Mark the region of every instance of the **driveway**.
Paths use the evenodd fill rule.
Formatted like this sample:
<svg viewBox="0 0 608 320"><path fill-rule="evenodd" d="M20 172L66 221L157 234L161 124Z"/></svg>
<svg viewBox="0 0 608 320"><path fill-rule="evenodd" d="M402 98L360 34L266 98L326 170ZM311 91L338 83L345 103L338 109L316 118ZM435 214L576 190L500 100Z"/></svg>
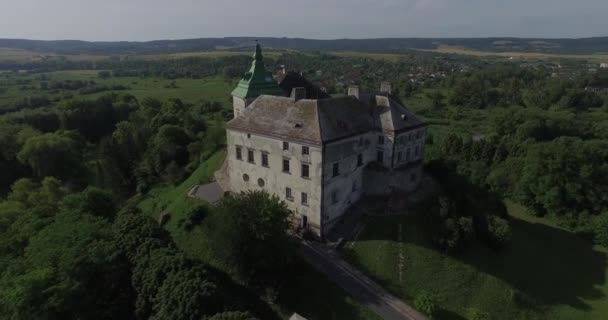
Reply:
<svg viewBox="0 0 608 320"><path fill-rule="evenodd" d="M396 297L389 293L362 273L340 258L336 252L332 248L316 242L310 242L302 240L300 250L300 255L315 268L326 275L330 279L352 295L358 302L364 305L384 319L391 320L400 320L404 319L413 320L426 320L426 317Z"/></svg>

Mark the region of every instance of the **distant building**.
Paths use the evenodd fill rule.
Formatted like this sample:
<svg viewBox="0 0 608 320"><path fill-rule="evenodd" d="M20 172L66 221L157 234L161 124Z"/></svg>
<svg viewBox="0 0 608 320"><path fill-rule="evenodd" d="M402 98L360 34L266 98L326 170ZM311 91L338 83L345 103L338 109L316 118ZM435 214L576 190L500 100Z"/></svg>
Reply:
<svg viewBox="0 0 608 320"><path fill-rule="evenodd" d="M390 83L383 83L378 94L363 94L356 85L348 88L348 96L331 97L299 75L292 73L282 72L275 78L265 69L261 49L257 44L252 66L233 92L234 119L226 124L228 157L224 166L224 189L233 192L262 189L279 196L295 214L301 226L309 228L322 237L340 220L348 209L364 195L386 195L396 191L411 191L417 188L421 179L421 170L427 126L402 104L396 96L392 95Z"/></svg>
<svg viewBox="0 0 608 320"><path fill-rule="evenodd" d="M608 68L608 63L601 63L600 66L600 68L604 69Z"/></svg>

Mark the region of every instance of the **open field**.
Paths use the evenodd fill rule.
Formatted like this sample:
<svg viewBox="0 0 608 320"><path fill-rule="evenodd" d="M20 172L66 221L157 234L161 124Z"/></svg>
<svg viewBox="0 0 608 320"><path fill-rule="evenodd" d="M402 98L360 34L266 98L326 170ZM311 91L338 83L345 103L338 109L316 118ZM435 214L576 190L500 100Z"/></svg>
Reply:
<svg viewBox="0 0 608 320"><path fill-rule="evenodd" d="M541 219L529 216L522 207L508 202L509 211L512 217L513 240L504 252L495 252L480 244L475 244L462 255L450 256L436 250L422 233L418 215L424 215L423 209L417 215L368 218L367 226L356 242L346 245L343 253L350 261L377 280L386 288L409 302L423 290L438 296L440 309L436 319L467 319L474 309L490 315L490 319L603 319L608 312L607 250L590 244L582 239Z"/></svg>
<svg viewBox="0 0 608 320"><path fill-rule="evenodd" d="M5 61L10 61L22 63L26 62L49 61L58 61L62 60L71 61L97 61L111 58L128 59L158 60L165 59L176 59L197 57L208 58L216 58L230 56L251 56L252 53L248 51L224 51L220 50L214 51L184 52L176 53L154 54L139 54L101 55L79 54L80 55L68 54L43 53L18 49L6 48L0 48L0 62ZM264 55L270 57L277 57L284 53L283 51L265 51Z"/></svg>
<svg viewBox="0 0 608 320"><path fill-rule="evenodd" d="M96 61L109 58L109 56L99 55L89 55L85 54L73 55L62 55L51 53L41 53L37 52L18 49L8 48L0 48L0 61L29 62L33 62L49 60L57 60L80 61Z"/></svg>
<svg viewBox="0 0 608 320"><path fill-rule="evenodd" d="M373 312L355 302L353 298L318 272L302 261L292 273L292 276L284 286L273 307L283 318L287 318L295 311L311 320L341 319L364 320L380 320ZM161 212L166 210L172 216L165 227L171 234L177 245L191 258L214 264L208 245L206 234L203 227L196 227L190 231L186 231L178 225L179 220L186 218L187 211L202 202L188 197L187 193L194 185L208 182L215 172L222 164L226 155L224 150L213 155L194 172L189 178L179 185L159 185L142 197L133 199L144 212L149 213L155 220Z"/></svg>
<svg viewBox="0 0 608 320"><path fill-rule="evenodd" d="M509 57L529 59L583 59L592 60L598 62L604 62L608 61L608 53L601 53L590 55L557 54L550 54L531 52L503 52L481 51L474 50L459 46L440 45L437 49L418 49L421 51L430 52L445 53L466 55L479 56L490 56Z"/></svg>
<svg viewBox="0 0 608 320"><path fill-rule="evenodd" d="M221 77L213 77L198 79L180 78L173 80L149 77L144 78L128 77L122 77L102 79L97 76L98 70L79 70L75 71L59 71L33 75L13 76L9 79L0 79L0 93L0 105L13 103L18 100L28 96L46 95L50 98L61 98L69 95L73 99L93 99L113 90L103 91L91 94L81 94L76 90L66 90L50 91L38 89L42 82L62 81L69 80L94 81L97 86L110 86L120 85L129 88L118 92L129 93L141 100L149 97L163 100L178 98L186 102L196 103L202 100L219 102L226 106L231 105L230 93L235 84ZM16 85L14 81L30 79L32 81L25 85ZM46 80L41 80L40 76L46 76Z"/></svg>

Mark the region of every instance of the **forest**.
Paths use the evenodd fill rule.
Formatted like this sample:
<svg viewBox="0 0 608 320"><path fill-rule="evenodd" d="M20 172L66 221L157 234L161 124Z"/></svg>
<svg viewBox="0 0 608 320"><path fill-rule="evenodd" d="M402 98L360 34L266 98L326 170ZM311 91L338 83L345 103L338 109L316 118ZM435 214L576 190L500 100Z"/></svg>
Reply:
<svg viewBox="0 0 608 320"><path fill-rule="evenodd" d="M296 309L293 272L309 275L294 254L296 245L286 234L290 214L276 196L255 192L224 199L218 206L184 203L182 217L171 217L169 222L156 218L176 201L148 206L163 188L176 189L212 160L221 159L225 143L223 123L232 118L229 92L251 61L246 55L210 58L194 57L175 59L110 59L95 61L0 62L0 126L0 311L9 319L276 319ZM480 240L498 251L508 248L511 235L508 215L502 204L505 199L523 205L535 215L554 222L589 242L608 247L608 70L588 72L585 61L546 61L519 63L492 58L477 58L429 53L405 53L394 61L364 57L345 57L322 52L290 52L266 58L270 70L282 65L299 72L332 94L344 94L347 86L354 83L371 92L387 79L392 80L395 95L429 124L424 168L441 184L445 194L435 199L430 236L447 255L465 252L476 229ZM199 254L183 245L182 235L205 235L204 254ZM363 309L354 314L340 314L354 319L371 317ZM360 308L345 297L344 308ZM328 314L312 314L312 318L325 318ZM417 77L417 73L438 75ZM484 228L471 227L481 222Z"/></svg>

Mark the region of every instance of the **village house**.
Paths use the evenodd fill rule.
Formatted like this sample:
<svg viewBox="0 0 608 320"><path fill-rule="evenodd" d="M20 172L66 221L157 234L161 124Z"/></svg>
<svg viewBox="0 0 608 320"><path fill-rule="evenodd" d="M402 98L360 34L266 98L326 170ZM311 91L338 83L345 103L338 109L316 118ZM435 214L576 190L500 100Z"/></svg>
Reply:
<svg viewBox="0 0 608 320"><path fill-rule="evenodd" d="M409 192L417 188L420 182L426 132L426 125L404 106L392 92L390 82L383 83L378 94L361 93L356 85L349 87L347 96L331 97L298 74L283 71L275 76L265 68L261 49L258 43L251 68L232 92L234 118L226 124L228 156L223 168L224 176L222 188L231 192L254 190L265 190L280 197L294 213L301 226L308 228L320 236L325 235L355 202L365 195L388 195L394 192Z"/></svg>

